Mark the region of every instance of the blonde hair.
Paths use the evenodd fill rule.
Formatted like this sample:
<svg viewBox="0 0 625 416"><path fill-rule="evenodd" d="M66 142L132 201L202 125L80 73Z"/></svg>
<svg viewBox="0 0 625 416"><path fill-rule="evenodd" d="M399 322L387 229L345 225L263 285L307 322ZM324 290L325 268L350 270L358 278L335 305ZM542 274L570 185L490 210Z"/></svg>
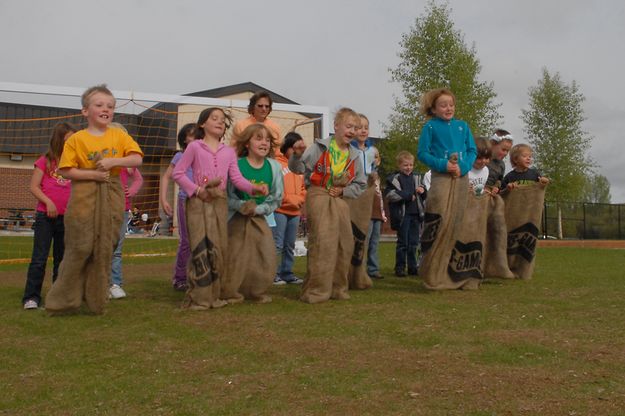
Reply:
<svg viewBox="0 0 625 416"><path fill-rule="evenodd" d="M476 137L474 140L476 145L477 151L477 158L486 158L490 159L492 155L492 148L491 141L484 137Z"/></svg>
<svg viewBox="0 0 625 416"><path fill-rule="evenodd" d="M512 167L516 167L517 165L517 160L521 155L524 151L529 151L531 155L533 152L532 148L529 145L522 143L513 146L510 151L510 160Z"/></svg>
<svg viewBox="0 0 625 416"><path fill-rule="evenodd" d="M118 122L117 122L114 121L109 124L109 127L116 128L117 128L125 132L126 133L128 133L128 131L125 126Z"/></svg>
<svg viewBox="0 0 625 416"><path fill-rule="evenodd" d="M414 155L407 151L403 150L398 153L396 157L396 161L398 165L402 163L403 161L410 160L411 160L413 163L415 159Z"/></svg>
<svg viewBox="0 0 625 416"><path fill-rule="evenodd" d="M420 111L424 116L429 117L433 117L434 115L433 110L436 104L436 102L442 95L446 95L451 96L455 104L456 100L455 96L451 90L447 88L440 88L436 89L430 90L423 94L421 100Z"/></svg>
<svg viewBox="0 0 625 416"><path fill-rule="evenodd" d="M348 118L352 117L353 118L357 121L357 124L360 123L360 115L350 108L346 107L342 107L336 112L334 120L334 124L337 124L343 122Z"/></svg>
<svg viewBox="0 0 625 416"><path fill-rule="evenodd" d="M100 85L93 86L89 88L82 94L81 99L81 103L83 108L87 108L89 106L90 100L93 95L97 93L102 93L110 96L114 98L114 96L105 84L98 84Z"/></svg>
<svg viewBox="0 0 625 416"><path fill-rule="evenodd" d="M240 136L236 137L234 145L236 152L239 157L243 157L248 156L249 152L247 146L250 140L262 131L265 131L267 136L270 140L270 148L269 152L268 157L274 157L274 150L278 145L276 138L273 135L270 129L261 123L256 123L251 125L244 129Z"/></svg>

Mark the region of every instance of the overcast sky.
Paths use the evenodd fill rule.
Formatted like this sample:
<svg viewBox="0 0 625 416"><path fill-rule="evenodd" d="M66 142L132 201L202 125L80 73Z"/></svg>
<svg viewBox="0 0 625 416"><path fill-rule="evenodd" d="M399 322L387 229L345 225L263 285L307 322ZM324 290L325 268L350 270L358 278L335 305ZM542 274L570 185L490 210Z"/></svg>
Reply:
<svg viewBox="0 0 625 416"><path fill-rule="evenodd" d="M424 12L425 0L361 0L357 1L325 0L310 1L268 0L261 1L123 0L94 1L86 0L0 0L0 81L80 87L106 82L113 89L157 93L180 94L251 81L302 104L325 106L333 111L344 104L370 116L372 135L379 136L392 108L393 96L399 94L399 86L390 82L389 68L398 65L397 55L402 34L408 33L416 18ZM493 82L504 120L501 124L522 142L521 108L527 108L529 87L535 85L541 76L541 67L560 73L564 82L576 81L586 98L584 109L587 120L584 127L594 138L590 154L600 166L598 172L608 177L612 187L612 202L625 202L625 176L621 165L624 159L622 136L625 132L625 83L623 79L625 58L625 3L621 0L590 1L584 0L475 0L471 1L451 0L452 18L468 45L474 44L482 66L481 79Z"/></svg>

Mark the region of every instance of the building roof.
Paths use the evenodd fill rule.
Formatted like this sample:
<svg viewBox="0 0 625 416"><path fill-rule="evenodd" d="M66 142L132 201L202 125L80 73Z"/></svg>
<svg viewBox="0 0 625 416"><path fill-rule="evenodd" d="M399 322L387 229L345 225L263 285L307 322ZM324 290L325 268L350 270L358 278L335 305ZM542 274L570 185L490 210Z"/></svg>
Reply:
<svg viewBox="0 0 625 416"><path fill-rule="evenodd" d="M244 82L246 83L235 84L227 86L206 90L185 94L187 96L191 96L213 98L221 98L227 96L248 92L254 93L262 90L267 92L271 97L274 103L291 104L299 105L300 104L287 98L252 82Z"/></svg>

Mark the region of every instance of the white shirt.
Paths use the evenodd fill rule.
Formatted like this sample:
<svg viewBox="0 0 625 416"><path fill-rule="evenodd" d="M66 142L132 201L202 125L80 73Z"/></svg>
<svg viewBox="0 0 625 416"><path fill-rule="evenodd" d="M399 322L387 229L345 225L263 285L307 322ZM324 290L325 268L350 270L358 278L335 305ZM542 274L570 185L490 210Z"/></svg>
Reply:
<svg viewBox="0 0 625 416"><path fill-rule="evenodd" d="M481 169L477 169L473 168L468 172L468 178L470 184L473 188L475 195L480 195L484 192L484 187L488 178L489 172L488 168L489 167L485 166Z"/></svg>

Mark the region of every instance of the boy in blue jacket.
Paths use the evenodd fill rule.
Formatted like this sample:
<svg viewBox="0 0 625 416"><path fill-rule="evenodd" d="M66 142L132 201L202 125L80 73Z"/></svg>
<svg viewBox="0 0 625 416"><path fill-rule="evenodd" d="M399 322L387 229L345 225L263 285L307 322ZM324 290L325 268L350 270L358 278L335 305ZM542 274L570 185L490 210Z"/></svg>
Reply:
<svg viewBox="0 0 625 416"><path fill-rule="evenodd" d="M392 229L397 231L397 238L395 268L395 275L399 277L406 277L406 266L410 275L418 275L418 266L416 253L419 240L420 226L424 217L424 204L425 190L420 175L413 172L414 162L414 156L406 151L400 151L397 156L398 171L390 175L386 180L385 195L389 203L390 216Z"/></svg>

